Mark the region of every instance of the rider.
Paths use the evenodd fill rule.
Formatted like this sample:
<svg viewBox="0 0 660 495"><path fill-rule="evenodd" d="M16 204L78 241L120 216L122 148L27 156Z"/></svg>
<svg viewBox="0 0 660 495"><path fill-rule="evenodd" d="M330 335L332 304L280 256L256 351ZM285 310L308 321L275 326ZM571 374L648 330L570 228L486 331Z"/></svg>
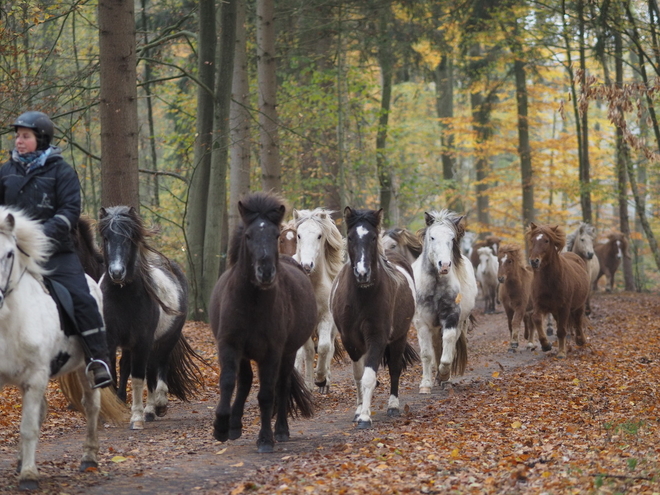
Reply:
<svg viewBox="0 0 660 495"><path fill-rule="evenodd" d="M51 145L55 126L46 114L36 111L29 111L20 115L12 125L15 131L15 148L11 155L11 159L0 168L0 204L17 207L42 223L45 233L54 242L54 249L45 266L50 272L49 278L63 284L71 294L76 322L88 361L87 370L93 373L93 388L106 387L112 383L109 366L108 351L104 323L96 301L90 293L82 265L74 249L72 229L77 224L81 211L80 183L76 172L64 159L59 148Z"/></svg>

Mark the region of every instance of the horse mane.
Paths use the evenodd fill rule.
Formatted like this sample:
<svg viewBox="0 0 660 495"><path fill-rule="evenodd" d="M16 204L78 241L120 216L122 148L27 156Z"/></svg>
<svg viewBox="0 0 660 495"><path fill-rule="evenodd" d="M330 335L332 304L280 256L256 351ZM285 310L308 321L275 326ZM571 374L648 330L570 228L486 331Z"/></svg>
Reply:
<svg viewBox="0 0 660 495"><path fill-rule="evenodd" d="M148 243L148 239L156 235L159 230L146 227L142 219L135 208L121 205L105 208L105 215L101 216L98 225L101 235L108 230L129 239L138 246L139 256L138 270L145 283L145 289L149 296L158 303L163 310L169 315L178 315L179 312L168 306L159 298L156 285L151 275L151 268L155 266L166 269L176 276L169 259L163 254Z"/></svg>
<svg viewBox="0 0 660 495"><path fill-rule="evenodd" d="M392 228L386 231L385 235L392 237L398 243L406 246L416 259L422 254L423 245L420 238L408 230L403 228L398 227L396 228Z"/></svg>
<svg viewBox="0 0 660 495"><path fill-rule="evenodd" d="M43 276L48 274L48 271L42 266L47 260L54 246L52 241L44 232L41 224L37 221L32 219L20 210L4 206L0 206L0 232L10 237L14 237L18 250L18 255L21 263L26 269L26 270L39 279ZM14 218L14 226L12 231L7 228L6 222L7 218L11 214Z"/></svg>
<svg viewBox="0 0 660 495"><path fill-rule="evenodd" d="M500 246L498 251L498 255L501 259L505 254L511 258L516 261L516 263L524 265L523 259L523 255L521 246L514 244L504 244Z"/></svg>
<svg viewBox="0 0 660 495"><path fill-rule="evenodd" d="M596 235L595 227L585 222L581 222L579 226L576 230L566 236L566 251L572 251L575 240L579 235L583 234L587 234L593 239L595 239Z"/></svg>
<svg viewBox="0 0 660 495"><path fill-rule="evenodd" d="M423 241L426 235L427 229L433 225L438 224L443 224L452 229L455 234L452 247L452 257L458 271L462 273L463 259L462 252L460 248L460 242L465 233L465 228L463 220L464 217L453 211L446 209L439 211L435 210L425 213L427 226L419 231L418 234Z"/></svg>
<svg viewBox="0 0 660 495"><path fill-rule="evenodd" d="M561 251L564 247L566 243L566 235L562 228L558 226L552 227L548 225L537 225L532 222L526 231L525 235L528 241L531 241L533 237L542 234L547 235L552 243L556 247L557 251Z"/></svg>
<svg viewBox="0 0 660 495"><path fill-rule="evenodd" d="M334 279L342 268L344 264L344 241L343 237L331 215L334 211L321 208L317 208L313 210L298 210L295 225L296 230L303 222L309 220L313 221L320 226L325 238L325 257L328 264L328 270L330 278Z"/></svg>

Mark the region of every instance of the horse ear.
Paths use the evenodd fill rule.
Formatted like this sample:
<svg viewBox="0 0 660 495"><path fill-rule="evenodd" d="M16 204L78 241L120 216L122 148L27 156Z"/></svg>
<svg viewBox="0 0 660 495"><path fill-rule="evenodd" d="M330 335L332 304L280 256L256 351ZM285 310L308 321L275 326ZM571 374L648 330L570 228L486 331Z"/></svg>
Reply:
<svg viewBox="0 0 660 495"><path fill-rule="evenodd" d="M238 204L238 208L241 218L243 218L246 212L246 209L243 204L239 199Z"/></svg>
<svg viewBox="0 0 660 495"><path fill-rule="evenodd" d="M559 228L559 225L555 225L555 226L551 228L554 232L557 232Z"/></svg>
<svg viewBox="0 0 660 495"><path fill-rule="evenodd" d="M327 214L324 210L323 212L319 213L319 218L322 218L320 219L325 220L327 218Z"/></svg>
<svg viewBox="0 0 660 495"><path fill-rule="evenodd" d="M13 214L9 212L5 218L5 223L9 228L12 232L15 226L15 218Z"/></svg>
<svg viewBox="0 0 660 495"><path fill-rule="evenodd" d="M537 229L538 227L536 223L532 222L530 222L530 224L529 228L532 230Z"/></svg>
<svg viewBox="0 0 660 495"><path fill-rule="evenodd" d="M434 223L435 219L434 216L427 212L424 213L425 217L425 220L426 226L430 226Z"/></svg>
<svg viewBox="0 0 660 495"><path fill-rule="evenodd" d="M349 218L353 215L353 211L350 206L346 206L344 210L344 216L347 220Z"/></svg>
<svg viewBox="0 0 660 495"><path fill-rule="evenodd" d="M99 218L102 219L106 217L107 215L107 210L103 207L101 207L99 211Z"/></svg>
<svg viewBox="0 0 660 495"><path fill-rule="evenodd" d="M283 219L286 212L286 206L283 204L281 204L278 209L279 217L279 218L277 222L278 224L282 222Z"/></svg>
<svg viewBox="0 0 660 495"><path fill-rule="evenodd" d="M383 215L384 215L383 208L380 208L377 212L377 218L378 226L382 225Z"/></svg>
<svg viewBox="0 0 660 495"><path fill-rule="evenodd" d="M299 217L299 213L297 209L294 208L293 211L293 217L294 221L297 221Z"/></svg>

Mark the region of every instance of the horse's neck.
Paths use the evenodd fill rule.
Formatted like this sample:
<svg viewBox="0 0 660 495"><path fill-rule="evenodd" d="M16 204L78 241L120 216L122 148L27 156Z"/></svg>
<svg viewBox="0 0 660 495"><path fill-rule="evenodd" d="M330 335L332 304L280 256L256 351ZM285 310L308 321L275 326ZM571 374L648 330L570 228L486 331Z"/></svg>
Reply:
<svg viewBox="0 0 660 495"><path fill-rule="evenodd" d="M561 284L564 270L564 263L566 262L559 253L555 251L555 254L551 256L538 272L541 277L544 286L550 291L554 291L553 288Z"/></svg>

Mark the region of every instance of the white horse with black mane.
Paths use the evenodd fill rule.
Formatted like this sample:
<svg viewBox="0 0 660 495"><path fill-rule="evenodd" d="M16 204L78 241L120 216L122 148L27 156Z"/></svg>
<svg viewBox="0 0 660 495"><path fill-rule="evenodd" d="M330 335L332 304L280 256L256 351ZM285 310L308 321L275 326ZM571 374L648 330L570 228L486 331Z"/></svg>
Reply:
<svg viewBox="0 0 660 495"><path fill-rule="evenodd" d="M448 210L425 212L426 228L422 231L423 241L422 253L412 266L416 285L417 302L414 323L417 330L423 371L423 375L419 391L423 394L430 394L433 384L433 375L437 370L437 380L442 383L448 381L452 375L463 375L467 361L467 333L472 322L471 313L475 305L478 290L473 267L469 259L461 253L461 239L465 231L461 222L464 217Z"/></svg>
<svg viewBox="0 0 660 495"><path fill-rule="evenodd" d="M329 298L333 282L344 264L344 239L331 216L333 212L322 208L311 210L294 210L293 215L297 238L297 245L295 257L309 276L314 288L318 311L318 321L315 331L315 336L318 340L317 346L318 360L314 370L314 341L311 337L298 352L296 359L296 367L303 375L307 387L311 389L315 383L321 393L328 393L330 386L330 361L335 355L342 356L336 341L338 333L329 308Z"/></svg>
<svg viewBox="0 0 660 495"><path fill-rule="evenodd" d="M87 421L87 427L80 470L98 467L98 420L100 411L107 420L121 421L126 411L110 389L92 389L85 371L85 356L78 336L66 336L60 325L58 308L44 286L43 277L46 273L41 265L47 258L51 244L38 222L31 220L18 210L0 207L0 389L9 384L17 386L22 394L22 411L18 465L20 490L38 489L38 471L34 460L40 428L48 412L45 395L49 379L61 377L62 389L72 403L83 410ZM99 287L91 278L87 277L91 292L101 309L101 293Z"/></svg>

